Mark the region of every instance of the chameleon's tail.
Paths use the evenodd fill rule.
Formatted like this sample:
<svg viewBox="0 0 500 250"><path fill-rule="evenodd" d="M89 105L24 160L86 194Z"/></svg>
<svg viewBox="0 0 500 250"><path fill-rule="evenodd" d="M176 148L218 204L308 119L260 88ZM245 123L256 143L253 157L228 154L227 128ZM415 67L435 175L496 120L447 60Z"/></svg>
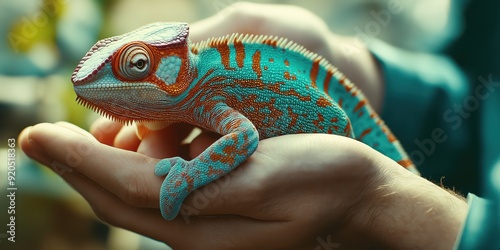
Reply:
<svg viewBox="0 0 500 250"><path fill-rule="evenodd" d="M395 136L392 133L369 103L360 89L356 86L340 72L332 66L328 67L319 67L325 69L324 72L318 72L318 88L321 88L332 97L346 113L353 125L353 131L356 139L368 145L394 160L404 167L417 174L419 173L415 166L406 153Z"/></svg>

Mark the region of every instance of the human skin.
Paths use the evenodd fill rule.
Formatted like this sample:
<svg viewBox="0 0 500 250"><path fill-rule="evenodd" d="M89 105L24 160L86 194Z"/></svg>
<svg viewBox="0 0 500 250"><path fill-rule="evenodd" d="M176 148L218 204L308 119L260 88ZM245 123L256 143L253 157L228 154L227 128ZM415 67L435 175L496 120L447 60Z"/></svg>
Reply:
<svg viewBox="0 0 500 250"><path fill-rule="evenodd" d="M87 200L98 217L106 222L164 242L176 249L324 249L326 244L333 248L400 248L451 249L467 213L467 205L462 198L404 169L395 162L360 142L341 136L318 134L287 135L260 141L257 151L244 163L220 182L211 183L188 197L181 215L172 221L166 221L160 216L158 196L163 179L154 175L154 166L160 159L179 155L187 159L194 158L220 136L204 131L189 143L182 142L193 127L183 124L177 124L158 131L148 131L142 140L138 140L133 127L122 125L102 118L97 120L88 132L69 123L41 124L26 128L19 136L20 145L28 156L52 168ZM364 49L348 60L335 54L339 42L348 42L350 38L341 38L331 33L320 19L305 10L295 7L238 3L227 8L221 17L215 16L192 25L191 38L195 41L232 32L279 35L287 37L328 58L356 82L364 82L359 86L368 93L368 99L379 109L383 99L383 80L376 64L368 51Z"/></svg>

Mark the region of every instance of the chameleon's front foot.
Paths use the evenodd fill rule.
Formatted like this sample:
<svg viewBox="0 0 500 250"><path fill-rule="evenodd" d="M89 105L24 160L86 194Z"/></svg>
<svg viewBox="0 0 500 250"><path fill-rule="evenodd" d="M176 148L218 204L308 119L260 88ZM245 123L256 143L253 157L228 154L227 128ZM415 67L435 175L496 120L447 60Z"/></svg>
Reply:
<svg viewBox="0 0 500 250"><path fill-rule="evenodd" d="M180 210L183 201L194 188L194 178L188 174L188 169L192 166L191 162L185 160L179 157L174 157L161 160L155 167L155 175L160 176L166 176L166 177L162 184L160 192L160 208L163 218L170 221L176 217Z"/></svg>

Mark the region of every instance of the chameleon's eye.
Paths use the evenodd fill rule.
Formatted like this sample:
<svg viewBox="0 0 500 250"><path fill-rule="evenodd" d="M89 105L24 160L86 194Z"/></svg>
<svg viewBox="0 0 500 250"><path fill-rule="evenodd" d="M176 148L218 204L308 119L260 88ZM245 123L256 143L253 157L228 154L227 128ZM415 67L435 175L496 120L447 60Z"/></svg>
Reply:
<svg viewBox="0 0 500 250"><path fill-rule="evenodd" d="M113 70L116 76L125 80L139 80L144 78L150 74L152 67L152 53L148 46L142 43L135 42L124 46L119 52L117 56L113 62Z"/></svg>

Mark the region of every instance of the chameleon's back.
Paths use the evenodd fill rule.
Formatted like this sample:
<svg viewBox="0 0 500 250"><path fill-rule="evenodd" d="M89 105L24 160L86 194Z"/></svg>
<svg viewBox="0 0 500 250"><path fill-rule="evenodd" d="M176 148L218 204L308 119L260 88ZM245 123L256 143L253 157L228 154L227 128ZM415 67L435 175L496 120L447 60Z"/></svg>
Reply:
<svg viewBox="0 0 500 250"><path fill-rule="evenodd" d="M210 75L219 77L217 81L210 81L211 77L206 77L206 81L214 88L224 88L221 92L215 92L216 98L224 98L228 105L239 111L254 123L259 132L261 139L285 134L306 133L322 133L335 134L353 137L371 146L406 167L413 165L396 139L370 106L360 90L324 59L296 44L282 39L264 36L235 35L194 45L192 51L199 56L198 72L201 77L211 71ZM218 95L224 93L223 97Z"/></svg>

